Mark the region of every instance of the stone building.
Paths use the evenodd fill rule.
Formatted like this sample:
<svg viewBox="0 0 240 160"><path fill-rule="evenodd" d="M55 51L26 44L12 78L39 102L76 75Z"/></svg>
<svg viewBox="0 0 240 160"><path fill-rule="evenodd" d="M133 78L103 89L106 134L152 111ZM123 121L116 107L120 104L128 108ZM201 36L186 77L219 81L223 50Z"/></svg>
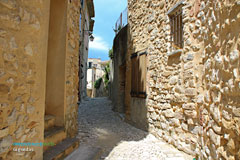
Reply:
<svg viewBox="0 0 240 160"><path fill-rule="evenodd" d="M125 111L127 120L139 127L145 129L178 148L201 159L220 159L235 160L240 159L240 82L239 69L240 61L239 57L240 43L240 0L234 0L154 0L150 1L142 0L128 0L128 27L127 32L128 38L126 58L126 64L125 105Z"/></svg>
<svg viewBox="0 0 240 160"><path fill-rule="evenodd" d="M80 57L82 57L80 60L81 72L80 91L80 99L82 99L86 97L87 95L87 87L86 89L87 83L87 77L88 63L87 65L88 60L89 42L90 39L92 41L94 37L93 38L92 31L93 33L94 20L92 19L95 15L93 2L88 0L88 1L85 2L82 0L81 1L83 8L81 11L80 18L80 25L81 23L80 32L81 37L80 42L80 49L79 47L80 53Z"/></svg>
<svg viewBox="0 0 240 160"><path fill-rule="evenodd" d="M0 0L0 99L0 159L16 159L21 160L33 159L38 160L43 159L50 159L53 157L63 157L78 146L78 141L75 137L77 132L77 116L79 84L79 44L80 40L79 27L79 20L81 4L80 0L53 0L49 1L35 0L30 1L10 0ZM36 143L29 146L19 146L13 143ZM92 0L85 1L92 6ZM40 143L49 143L43 147ZM50 147L53 143L58 145ZM15 150L21 148L20 152ZM61 147L61 151L56 149Z"/></svg>
<svg viewBox="0 0 240 160"><path fill-rule="evenodd" d="M95 82L100 78L102 78L103 77L105 72L104 71L104 67L107 65L108 61L101 61L101 59L99 58L88 58L87 67L88 65L87 74L87 96L90 97L95 97L97 96L96 93L97 92L95 88L94 87Z"/></svg>

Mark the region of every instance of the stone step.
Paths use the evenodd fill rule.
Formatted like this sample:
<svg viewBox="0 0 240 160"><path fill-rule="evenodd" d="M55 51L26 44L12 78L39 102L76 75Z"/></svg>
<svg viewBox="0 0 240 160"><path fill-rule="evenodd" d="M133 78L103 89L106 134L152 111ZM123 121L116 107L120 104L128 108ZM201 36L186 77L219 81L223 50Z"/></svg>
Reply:
<svg viewBox="0 0 240 160"><path fill-rule="evenodd" d="M46 130L54 126L55 122L55 116L51 115L45 115L44 120L45 121L44 125L44 129Z"/></svg>
<svg viewBox="0 0 240 160"><path fill-rule="evenodd" d="M55 126L53 127L52 127L44 131L44 143L52 143L57 144L66 138L66 134L64 130L64 127L61 127ZM44 151L48 149L48 148L52 146L47 145L43 147Z"/></svg>
<svg viewBox="0 0 240 160"><path fill-rule="evenodd" d="M80 146L82 145L80 145L78 149L77 149L73 152L67 157L63 160L98 160L100 159L103 152L103 150L101 148L89 146L87 145Z"/></svg>
<svg viewBox="0 0 240 160"><path fill-rule="evenodd" d="M68 138L64 140L56 145L52 147L51 147L44 152L43 156L43 160L60 160L64 159L67 155L71 154L73 151L79 147L79 140L76 138Z"/></svg>

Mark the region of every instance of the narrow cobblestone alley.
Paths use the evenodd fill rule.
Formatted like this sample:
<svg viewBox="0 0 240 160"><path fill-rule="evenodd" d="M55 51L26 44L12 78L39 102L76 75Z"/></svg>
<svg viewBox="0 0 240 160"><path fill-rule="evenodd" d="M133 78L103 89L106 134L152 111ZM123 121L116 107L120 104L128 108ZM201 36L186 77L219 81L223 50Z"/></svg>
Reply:
<svg viewBox="0 0 240 160"><path fill-rule="evenodd" d="M163 141L156 139L154 136L136 128L128 124L123 121L123 117L119 115L111 110L111 102L106 98L94 98L92 99L87 99L80 104L79 109L79 132L78 137L80 140L80 147L74 152L65 159L68 160L90 160L95 159L118 160L192 160L193 158L189 156L184 153L177 150L168 144Z"/></svg>

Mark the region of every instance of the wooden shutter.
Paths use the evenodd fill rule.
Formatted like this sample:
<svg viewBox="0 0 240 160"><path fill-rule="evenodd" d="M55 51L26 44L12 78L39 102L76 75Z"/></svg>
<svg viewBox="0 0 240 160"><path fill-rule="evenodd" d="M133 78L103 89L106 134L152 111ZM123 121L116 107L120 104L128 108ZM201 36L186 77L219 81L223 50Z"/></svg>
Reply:
<svg viewBox="0 0 240 160"><path fill-rule="evenodd" d="M131 58L131 95L133 96L137 96L138 90L138 83L137 85L138 79L138 60L137 53L136 53L132 55Z"/></svg>
<svg viewBox="0 0 240 160"><path fill-rule="evenodd" d="M146 61L146 52L142 52L144 53L140 53L139 56L139 78L138 85L139 83L138 92L139 97L144 98L146 97L146 74L147 70Z"/></svg>
<svg viewBox="0 0 240 160"><path fill-rule="evenodd" d="M136 54L138 53L132 54L131 59L132 64L131 83L131 96L136 97L142 98L146 98L146 71L147 73L146 59L147 55L146 52L144 52L142 53Z"/></svg>

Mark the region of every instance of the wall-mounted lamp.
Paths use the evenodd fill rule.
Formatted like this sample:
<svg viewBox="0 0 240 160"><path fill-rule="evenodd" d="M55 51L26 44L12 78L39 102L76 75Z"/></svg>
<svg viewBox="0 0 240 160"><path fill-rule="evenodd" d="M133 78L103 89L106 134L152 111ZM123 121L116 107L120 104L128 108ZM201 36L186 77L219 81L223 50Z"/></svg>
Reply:
<svg viewBox="0 0 240 160"><path fill-rule="evenodd" d="M89 35L90 41L94 41L94 36L92 34L90 36Z"/></svg>
<svg viewBox="0 0 240 160"><path fill-rule="evenodd" d="M89 36L90 41L93 41L94 40L94 36L92 35L92 31L88 30L83 30L84 32L87 31Z"/></svg>

